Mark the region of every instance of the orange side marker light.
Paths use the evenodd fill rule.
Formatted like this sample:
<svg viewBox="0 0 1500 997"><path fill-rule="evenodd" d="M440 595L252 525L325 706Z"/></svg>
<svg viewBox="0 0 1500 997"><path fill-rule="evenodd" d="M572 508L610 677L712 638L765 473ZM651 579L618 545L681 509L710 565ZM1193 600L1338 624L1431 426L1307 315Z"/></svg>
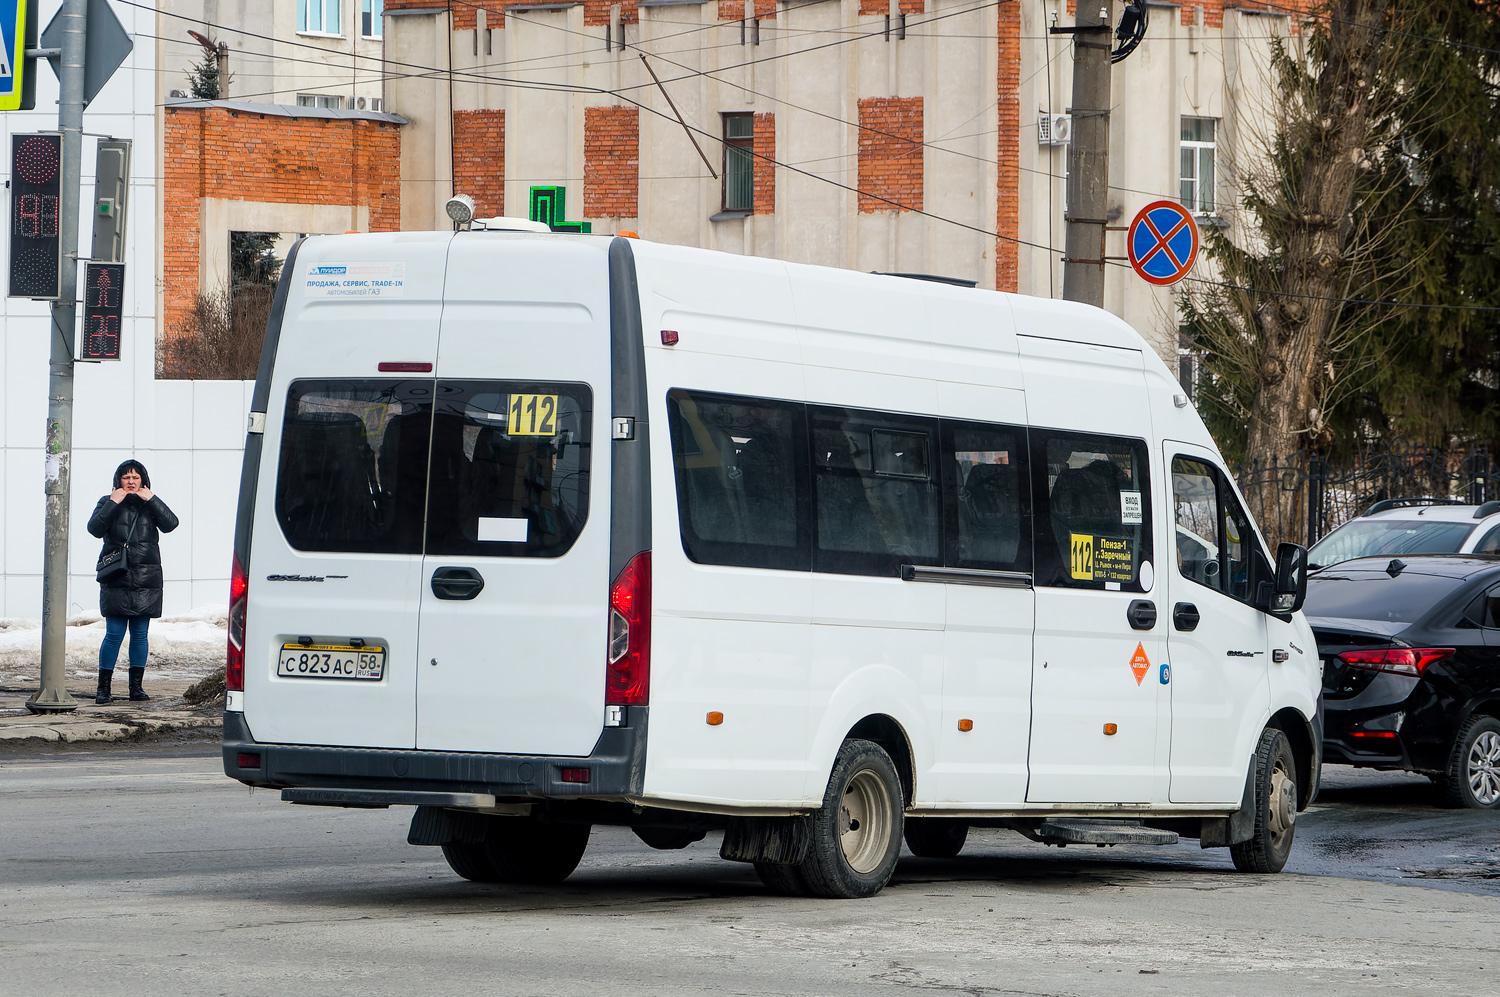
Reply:
<svg viewBox="0 0 1500 997"><path fill-rule="evenodd" d="M709 726L717 726L722 724L724 720L724 716L722 712L716 711L712 711L707 714L706 721Z"/></svg>

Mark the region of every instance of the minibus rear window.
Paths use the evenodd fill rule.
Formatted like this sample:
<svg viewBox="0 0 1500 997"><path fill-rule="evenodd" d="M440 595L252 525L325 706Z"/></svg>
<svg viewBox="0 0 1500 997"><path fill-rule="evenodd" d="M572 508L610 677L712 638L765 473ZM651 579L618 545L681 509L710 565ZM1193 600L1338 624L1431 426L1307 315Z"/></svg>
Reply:
<svg viewBox="0 0 1500 997"><path fill-rule="evenodd" d="M1034 503L1036 510L1036 585L1141 591L1140 568L1143 562L1152 560L1151 514L1147 451L1142 440L1035 430L1031 434Z"/></svg>
<svg viewBox="0 0 1500 997"><path fill-rule="evenodd" d="M588 512L592 396L587 385L555 382L428 380L302 380L291 385L283 422L276 494L276 514L288 544L299 551L551 557L566 553L581 531Z"/></svg>
<svg viewBox="0 0 1500 997"><path fill-rule="evenodd" d="M421 380L357 381L306 380L294 382L289 392L282 428L275 510L285 537L298 550L415 554L421 551L421 528L433 381Z"/></svg>
<svg viewBox="0 0 1500 997"><path fill-rule="evenodd" d="M437 555L558 556L566 552L580 533L588 513L592 403L589 386L577 383L439 380L432 438L432 455L425 552Z"/></svg>

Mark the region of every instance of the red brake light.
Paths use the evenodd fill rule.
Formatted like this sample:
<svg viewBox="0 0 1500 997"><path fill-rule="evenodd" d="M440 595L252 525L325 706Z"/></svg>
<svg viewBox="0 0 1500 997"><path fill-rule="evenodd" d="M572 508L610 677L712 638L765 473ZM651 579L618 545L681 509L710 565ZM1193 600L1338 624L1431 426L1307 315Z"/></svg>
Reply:
<svg viewBox="0 0 1500 997"><path fill-rule="evenodd" d="M1421 675L1429 665L1452 657L1457 651L1453 648L1381 648L1377 649L1348 651L1338 654L1339 660L1351 667L1375 671L1382 671L1417 677Z"/></svg>
<svg viewBox="0 0 1500 997"><path fill-rule="evenodd" d="M645 705L649 700L649 666L651 599L651 556L648 550L635 555L611 585L606 680L606 705Z"/></svg>
<svg viewBox="0 0 1500 997"><path fill-rule="evenodd" d="M379 362L377 370L384 372L430 373L433 369L433 364L429 362Z"/></svg>
<svg viewBox="0 0 1500 997"><path fill-rule="evenodd" d="M228 627L228 641L225 678L227 691L244 691L244 646L248 576L236 553L232 565Z"/></svg>
<svg viewBox="0 0 1500 997"><path fill-rule="evenodd" d="M562 782L575 783L589 783L591 779L591 772L590 768L585 767L581 768L565 768L561 769L560 776Z"/></svg>

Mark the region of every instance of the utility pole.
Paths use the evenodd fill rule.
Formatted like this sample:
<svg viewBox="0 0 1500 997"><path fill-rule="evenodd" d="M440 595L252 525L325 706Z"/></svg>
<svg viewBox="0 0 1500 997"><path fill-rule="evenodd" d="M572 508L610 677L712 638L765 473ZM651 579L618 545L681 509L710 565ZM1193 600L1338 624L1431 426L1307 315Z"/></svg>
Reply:
<svg viewBox="0 0 1500 997"><path fill-rule="evenodd" d="M45 541L43 568L42 631L40 689L26 704L31 713L69 712L79 705L66 689L65 632L68 602L68 542L74 363L73 348L76 317L77 265L83 112L86 101L84 70L87 24L87 0L64 0L59 15L61 39L58 75L60 84L59 123L63 147L59 213L62 260L59 299L51 304L50 355L47 431L45 450Z"/></svg>
<svg viewBox="0 0 1500 997"><path fill-rule="evenodd" d="M1074 34L1074 58L1071 106L1072 136L1068 149L1069 172L1066 195L1066 229L1063 298L1102 307L1104 298L1104 241L1107 218L1109 117L1111 81L1110 6L1113 0L1078 0L1074 28L1052 28L1053 33Z"/></svg>

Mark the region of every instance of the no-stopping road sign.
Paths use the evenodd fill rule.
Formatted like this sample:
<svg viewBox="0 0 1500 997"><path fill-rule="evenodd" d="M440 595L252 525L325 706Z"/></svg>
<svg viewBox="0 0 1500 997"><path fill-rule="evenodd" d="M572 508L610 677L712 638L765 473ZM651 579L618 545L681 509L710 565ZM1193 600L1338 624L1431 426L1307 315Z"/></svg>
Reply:
<svg viewBox="0 0 1500 997"><path fill-rule="evenodd" d="M1149 204L1137 214L1127 232L1127 247L1132 268L1147 282L1160 286L1171 285L1183 279L1191 270L1200 246L1200 234L1190 212L1179 204L1165 199Z"/></svg>

